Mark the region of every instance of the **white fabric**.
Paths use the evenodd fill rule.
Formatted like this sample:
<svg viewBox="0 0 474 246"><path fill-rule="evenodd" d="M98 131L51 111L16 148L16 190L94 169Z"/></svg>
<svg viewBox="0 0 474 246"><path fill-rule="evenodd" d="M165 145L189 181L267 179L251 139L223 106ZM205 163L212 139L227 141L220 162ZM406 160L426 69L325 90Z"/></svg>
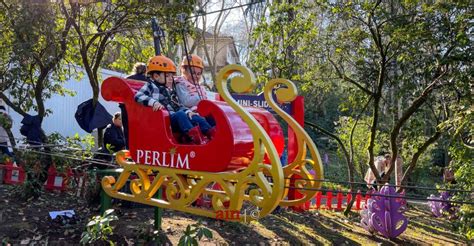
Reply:
<svg viewBox="0 0 474 246"><path fill-rule="evenodd" d="M386 159L382 156L377 156L375 159L374 164L379 174L380 175L388 170L385 163ZM367 184L372 184L376 179L374 174L370 168L369 166L364 179L365 180Z"/></svg>
<svg viewBox="0 0 474 246"><path fill-rule="evenodd" d="M395 184L399 186L401 185L401 182L403 174L403 162L401 158L399 157L398 156L395 165L395 170L396 174L395 179Z"/></svg>
<svg viewBox="0 0 474 246"><path fill-rule="evenodd" d="M374 164L376 167L378 171L380 176L388 171L390 167L390 159L386 159L385 157L381 156L377 156L374 162ZM398 157L395 164L395 181L396 185L401 185L401 180L403 173L403 163L402 158ZM375 176L369 166L364 179L365 180L367 184L372 184L376 180Z"/></svg>

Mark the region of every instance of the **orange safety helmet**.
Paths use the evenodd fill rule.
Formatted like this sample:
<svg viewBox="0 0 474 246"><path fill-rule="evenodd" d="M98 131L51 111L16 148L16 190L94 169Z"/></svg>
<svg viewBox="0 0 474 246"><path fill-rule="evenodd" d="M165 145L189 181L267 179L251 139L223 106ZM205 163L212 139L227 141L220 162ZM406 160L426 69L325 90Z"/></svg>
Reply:
<svg viewBox="0 0 474 246"><path fill-rule="evenodd" d="M203 61L199 56L195 55L189 55L188 57L184 56L182 60L181 66L192 66L197 67L203 69L204 69L204 66ZM188 63L190 62L190 64ZM189 59L189 62L188 61Z"/></svg>
<svg viewBox="0 0 474 246"><path fill-rule="evenodd" d="M176 73L176 66L172 60L162 55L158 55L158 56L151 57L148 62L147 65L146 73L148 74L153 71L166 72Z"/></svg>

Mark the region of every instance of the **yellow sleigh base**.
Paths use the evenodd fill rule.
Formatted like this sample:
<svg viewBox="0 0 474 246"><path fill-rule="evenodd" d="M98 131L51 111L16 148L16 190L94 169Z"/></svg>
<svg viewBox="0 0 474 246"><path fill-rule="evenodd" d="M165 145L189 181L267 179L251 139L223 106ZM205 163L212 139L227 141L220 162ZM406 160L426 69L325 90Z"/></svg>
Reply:
<svg viewBox="0 0 474 246"><path fill-rule="evenodd" d="M209 173L159 167L155 166L139 165L127 159L131 156L128 151L121 151L116 155L117 162L124 169L116 181L113 176L107 176L102 179L102 186L104 190L110 197L145 204L152 206L181 211L187 213L219 219L247 222L258 219L272 212L281 200L282 187L274 187L263 173L267 175L272 172L264 171L272 167L263 164L256 168L249 168L236 172ZM129 178L134 172L138 177L129 183L131 194L118 191L126 185ZM201 207L193 205L201 197L207 197L210 203L210 207ZM161 187L165 196L157 199L158 191ZM156 177L151 181L148 174L152 174ZM279 193L280 197L276 196L274 192Z"/></svg>

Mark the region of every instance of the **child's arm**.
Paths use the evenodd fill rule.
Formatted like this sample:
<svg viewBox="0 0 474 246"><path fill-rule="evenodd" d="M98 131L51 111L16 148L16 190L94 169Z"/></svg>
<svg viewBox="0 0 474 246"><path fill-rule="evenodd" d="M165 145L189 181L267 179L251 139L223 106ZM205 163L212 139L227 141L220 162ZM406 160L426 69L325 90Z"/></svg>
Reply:
<svg viewBox="0 0 474 246"><path fill-rule="evenodd" d="M136 94L134 98L136 102L137 102L145 106L153 107L153 105L159 100L157 100L152 97L153 89L151 83L146 83L146 84L142 86L138 92Z"/></svg>

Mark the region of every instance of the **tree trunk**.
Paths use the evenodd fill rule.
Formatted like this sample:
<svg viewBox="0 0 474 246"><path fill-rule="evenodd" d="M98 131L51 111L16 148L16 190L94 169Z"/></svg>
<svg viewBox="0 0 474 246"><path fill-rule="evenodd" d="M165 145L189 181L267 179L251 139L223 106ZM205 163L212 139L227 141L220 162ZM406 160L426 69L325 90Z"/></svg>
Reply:
<svg viewBox="0 0 474 246"><path fill-rule="evenodd" d="M413 156L409 166L405 172L402 178L401 183L404 184L416 166L417 162L419 158L429 146L435 142L441 136L441 132L437 131L434 135L429 138L418 150ZM403 191L403 188L401 188L400 191Z"/></svg>
<svg viewBox="0 0 474 246"><path fill-rule="evenodd" d="M13 134L11 130L12 129L5 129L8 135L13 151L15 152L16 142Z"/></svg>
<svg viewBox="0 0 474 246"><path fill-rule="evenodd" d="M392 152L389 170L387 172L382 182L386 182L395 168L395 162L398 155L398 149L397 140L400 133L400 130L402 127L417 110L427 101L428 97L435 88L440 79L444 76L446 72L444 72L435 77L435 78L423 91L403 113L399 120L392 130L390 137L390 143ZM411 173L410 167L413 165L411 164L406 173L410 170ZM416 165L417 157L413 166ZM412 157L415 158L415 156L418 152Z"/></svg>
<svg viewBox="0 0 474 246"><path fill-rule="evenodd" d="M336 140L341 148L342 151L346 160L346 162L348 170L349 184L351 191L355 190L354 189L353 185L354 181L354 176L355 170L353 162L351 160L349 153L340 138L321 127L313 123L306 121L304 123L318 130L324 134ZM345 215L347 216L355 199L354 195L351 201L346 208L344 212Z"/></svg>

